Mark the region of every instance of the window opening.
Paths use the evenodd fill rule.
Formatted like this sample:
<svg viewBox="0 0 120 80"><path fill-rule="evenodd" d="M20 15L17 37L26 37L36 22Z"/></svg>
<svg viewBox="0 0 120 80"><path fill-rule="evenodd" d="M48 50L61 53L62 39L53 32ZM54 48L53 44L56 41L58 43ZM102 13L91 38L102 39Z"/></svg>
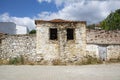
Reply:
<svg viewBox="0 0 120 80"><path fill-rule="evenodd" d="M74 29L70 28L68 28L67 31L67 40L73 40L74 38Z"/></svg>
<svg viewBox="0 0 120 80"><path fill-rule="evenodd" d="M50 28L49 33L50 31L50 35L49 39L52 40L57 40L57 28Z"/></svg>

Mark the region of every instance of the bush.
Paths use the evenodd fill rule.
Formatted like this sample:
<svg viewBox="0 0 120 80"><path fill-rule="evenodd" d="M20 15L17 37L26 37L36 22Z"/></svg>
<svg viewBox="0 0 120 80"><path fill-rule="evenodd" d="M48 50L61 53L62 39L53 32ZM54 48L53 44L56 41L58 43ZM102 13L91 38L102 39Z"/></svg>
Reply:
<svg viewBox="0 0 120 80"><path fill-rule="evenodd" d="M95 56L88 55L84 58L86 58L86 60L85 64L94 64L101 63L103 62L95 57Z"/></svg>
<svg viewBox="0 0 120 80"><path fill-rule="evenodd" d="M53 61L52 59L52 64L55 65L67 65L66 62L59 59L54 59Z"/></svg>
<svg viewBox="0 0 120 80"><path fill-rule="evenodd" d="M58 59L54 59L52 62L53 65L57 65L61 64L61 61Z"/></svg>
<svg viewBox="0 0 120 80"><path fill-rule="evenodd" d="M9 64L16 64L14 65L20 64L24 64L24 57L21 55L13 58L11 58L9 60Z"/></svg>
<svg viewBox="0 0 120 80"><path fill-rule="evenodd" d="M28 33L31 34L36 34L36 30L32 30Z"/></svg>

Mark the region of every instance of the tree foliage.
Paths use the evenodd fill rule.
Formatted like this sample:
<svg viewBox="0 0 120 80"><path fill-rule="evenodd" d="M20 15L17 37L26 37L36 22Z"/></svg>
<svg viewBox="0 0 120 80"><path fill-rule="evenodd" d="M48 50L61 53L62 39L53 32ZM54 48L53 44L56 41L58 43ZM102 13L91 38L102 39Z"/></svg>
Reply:
<svg viewBox="0 0 120 80"><path fill-rule="evenodd" d="M91 24L86 26L88 27L86 28L96 30L97 29L98 30L99 29L100 31L101 27L100 24Z"/></svg>
<svg viewBox="0 0 120 80"><path fill-rule="evenodd" d="M87 28L90 29L95 29L95 24L90 24L92 25L88 25Z"/></svg>
<svg viewBox="0 0 120 80"><path fill-rule="evenodd" d="M31 34L36 34L36 30L32 30L28 33Z"/></svg>
<svg viewBox="0 0 120 80"><path fill-rule="evenodd" d="M120 30L120 9L116 10L115 12L111 12L107 17L107 18L100 23L102 29L109 30Z"/></svg>

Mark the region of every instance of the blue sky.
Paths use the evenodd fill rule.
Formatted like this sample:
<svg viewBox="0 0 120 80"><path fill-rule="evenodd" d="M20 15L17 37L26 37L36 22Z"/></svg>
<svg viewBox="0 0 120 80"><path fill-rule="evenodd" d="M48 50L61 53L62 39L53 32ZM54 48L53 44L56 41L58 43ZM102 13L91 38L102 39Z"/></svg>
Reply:
<svg viewBox="0 0 120 80"><path fill-rule="evenodd" d="M35 29L35 27L34 20L37 19L49 20L59 18L59 19L72 20L76 20L87 21L87 24L98 23L105 18L107 17L110 12L114 12L115 10L120 8L120 1L118 0L84 0L0 0L0 22L12 22L16 23L16 24L21 26L25 26L29 27L30 30Z"/></svg>
<svg viewBox="0 0 120 80"><path fill-rule="evenodd" d="M39 3L37 0L1 0L0 3L0 14L2 14L6 12L8 12L11 16L22 17L26 17L24 16L28 17L32 17L31 18L35 16L37 14L41 12L46 11L56 12L58 9L57 9L55 4L54 3L50 3L50 4L46 2Z"/></svg>

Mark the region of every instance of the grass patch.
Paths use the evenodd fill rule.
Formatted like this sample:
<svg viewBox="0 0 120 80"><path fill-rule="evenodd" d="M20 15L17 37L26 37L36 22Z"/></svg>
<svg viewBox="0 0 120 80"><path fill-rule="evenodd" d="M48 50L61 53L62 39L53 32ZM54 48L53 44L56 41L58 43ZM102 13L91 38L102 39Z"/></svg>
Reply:
<svg viewBox="0 0 120 80"><path fill-rule="evenodd" d="M53 61L52 59L52 64L55 65L67 65L67 63L66 62L59 59L54 59Z"/></svg>
<svg viewBox="0 0 120 80"><path fill-rule="evenodd" d="M106 62L109 63L116 63L120 62L120 57L116 58L112 58L108 61Z"/></svg>
<svg viewBox="0 0 120 80"><path fill-rule="evenodd" d="M87 55L86 57L85 55L85 59L87 60L83 61L83 64L96 64L101 63L103 62L94 56Z"/></svg>
<svg viewBox="0 0 120 80"><path fill-rule="evenodd" d="M9 64L14 64L15 65L20 64L24 64L24 57L21 55L13 58L11 58L9 60Z"/></svg>

